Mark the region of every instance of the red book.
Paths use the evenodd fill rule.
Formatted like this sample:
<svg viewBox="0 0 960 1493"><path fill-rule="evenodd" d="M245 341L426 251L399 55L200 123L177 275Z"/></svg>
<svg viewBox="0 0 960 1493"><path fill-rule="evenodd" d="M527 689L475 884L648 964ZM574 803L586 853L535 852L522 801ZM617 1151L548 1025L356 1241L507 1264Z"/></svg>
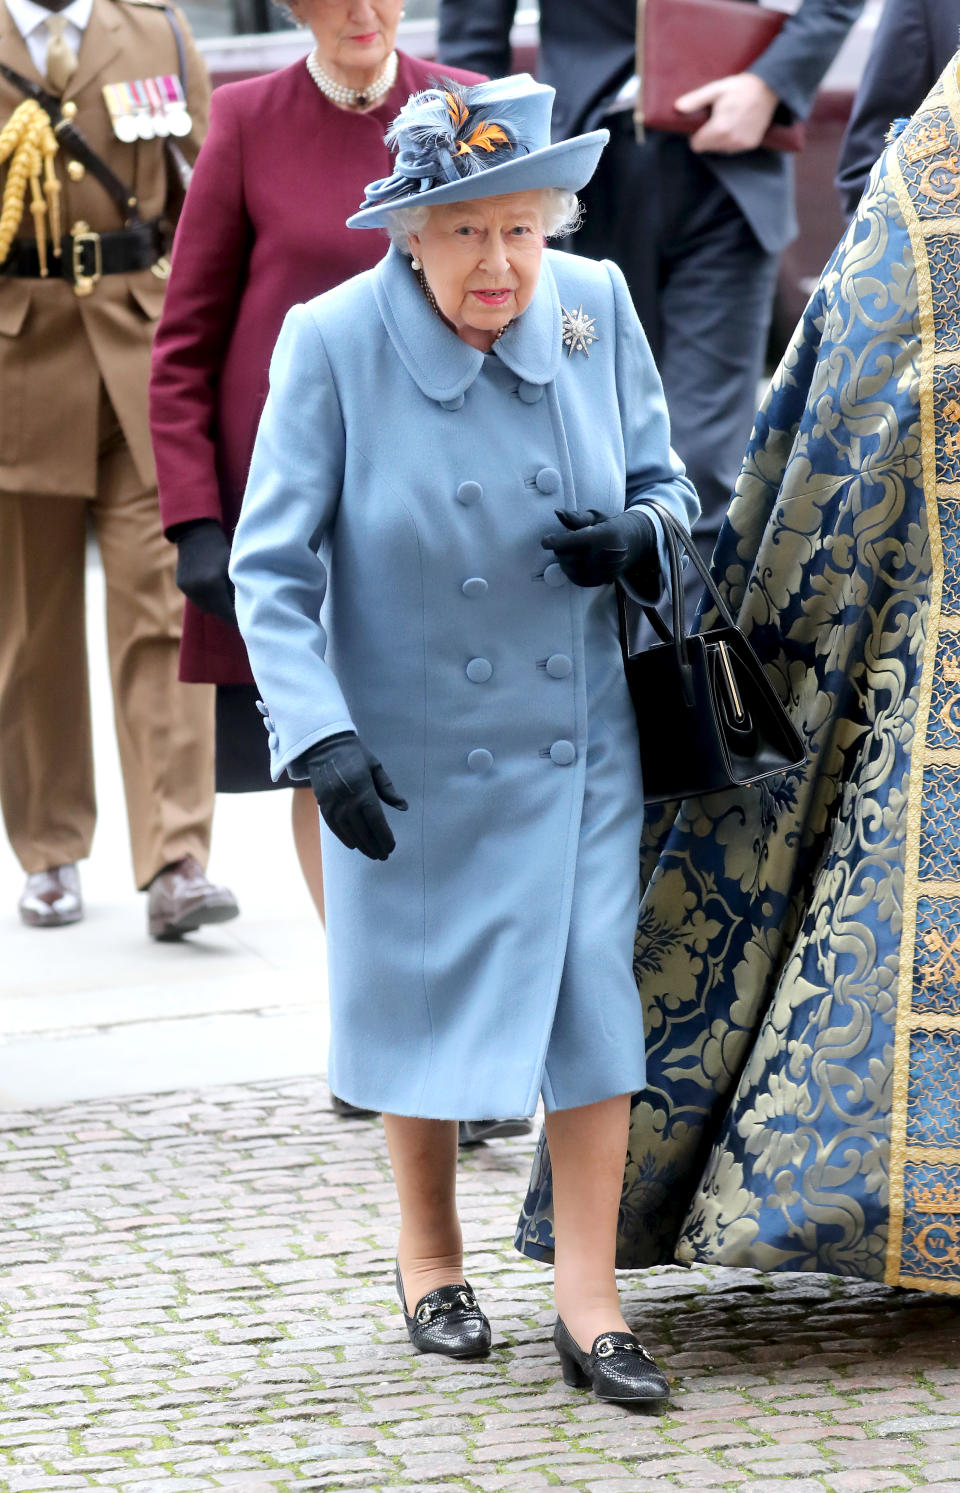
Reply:
<svg viewBox="0 0 960 1493"><path fill-rule="evenodd" d="M644 128L692 135L709 118L706 110L693 115L682 115L674 109L675 99L720 78L746 71L774 40L789 16L740 0L638 0L638 75L640 79L638 119ZM800 151L805 144L805 129L801 121L790 124L773 124L761 144L782 151Z"/></svg>

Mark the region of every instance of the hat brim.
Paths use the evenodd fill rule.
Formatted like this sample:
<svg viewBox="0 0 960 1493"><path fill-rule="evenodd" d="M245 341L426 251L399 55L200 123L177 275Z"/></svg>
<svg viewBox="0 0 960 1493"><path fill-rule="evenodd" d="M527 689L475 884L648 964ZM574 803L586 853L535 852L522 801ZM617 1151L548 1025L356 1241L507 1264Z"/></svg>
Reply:
<svg viewBox="0 0 960 1493"><path fill-rule="evenodd" d="M396 199L362 208L347 219L346 226L353 228L376 228L386 226L392 212L402 208L438 205L545 188L579 191L590 181L596 169L601 154L610 137L608 131L603 129L560 142L424 192L414 192Z"/></svg>

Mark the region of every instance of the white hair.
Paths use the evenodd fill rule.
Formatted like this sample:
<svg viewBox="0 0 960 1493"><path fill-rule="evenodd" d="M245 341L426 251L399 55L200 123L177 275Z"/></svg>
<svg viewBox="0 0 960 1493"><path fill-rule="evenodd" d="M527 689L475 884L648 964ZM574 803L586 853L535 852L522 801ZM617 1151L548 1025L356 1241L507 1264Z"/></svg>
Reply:
<svg viewBox="0 0 960 1493"><path fill-rule="evenodd" d="M568 190L557 188L544 188L539 190L544 236L548 239L563 237L575 232L581 223L582 209L576 194ZM385 231L394 245L407 255L411 252L407 242L409 235L422 232L432 208L426 205L412 205L391 210Z"/></svg>

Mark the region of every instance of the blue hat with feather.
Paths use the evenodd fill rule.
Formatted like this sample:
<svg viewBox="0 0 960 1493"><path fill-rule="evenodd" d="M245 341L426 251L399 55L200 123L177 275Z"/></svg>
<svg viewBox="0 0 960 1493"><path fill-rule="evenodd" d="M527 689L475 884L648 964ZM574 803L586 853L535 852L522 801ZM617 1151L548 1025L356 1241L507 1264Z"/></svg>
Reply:
<svg viewBox="0 0 960 1493"><path fill-rule="evenodd" d="M528 74L522 74L467 87L444 80L438 87L414 94L402 108L386 136L386 144L397 153L393 175L369 184L362 207L346 221L350 228L386 227L391 212L401 207L424 206L544 188L580 191L591 178L610 133L604 129L553 144L549 133L555 89L538 83Z"/></svg>

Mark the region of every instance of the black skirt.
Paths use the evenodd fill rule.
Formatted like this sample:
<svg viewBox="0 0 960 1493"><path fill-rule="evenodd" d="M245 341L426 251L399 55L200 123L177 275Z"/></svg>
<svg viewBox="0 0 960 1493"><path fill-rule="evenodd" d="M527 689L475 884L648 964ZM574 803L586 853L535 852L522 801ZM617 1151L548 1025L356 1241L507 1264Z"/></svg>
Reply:
<svg viewBox="0 0 960 1493"><path fill-rule="evenodd" d="M262 716L257 709L258 689L254 684L216 686L216 790L225 793L245 793L297 786L284 771L277 783L271 779L268 739Z"/></svg>

